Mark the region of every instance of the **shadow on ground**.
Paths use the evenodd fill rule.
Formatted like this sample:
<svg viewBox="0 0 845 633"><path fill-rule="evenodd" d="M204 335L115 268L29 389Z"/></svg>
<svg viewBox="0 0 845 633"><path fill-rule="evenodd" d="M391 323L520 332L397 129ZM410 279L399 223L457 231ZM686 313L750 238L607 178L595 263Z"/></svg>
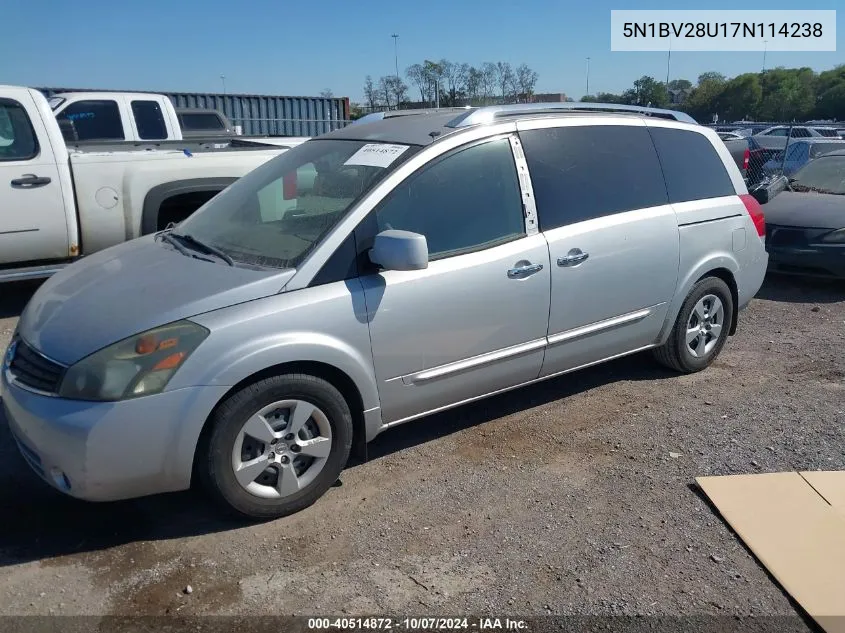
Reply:
<svg viewBox="0 0 845 633"><path fill-rule="evenodd" d="M0 506L6 519L0 526L0 566L76 553L95 551L141 540L160 540L218 532L244 526L246 522L228 517L198 492L182 492L111 503L85 503L58 493L32 473L18 452L3 414L0 409ZM503 416L540 405L619 380L650 380L670 377L675 375L656 366L647 355L638 354L467 405L429 417L422 423L411 422L396 430L388 430L369 445L369 459L374 460L416 445L455 433ZM367 468L359 463L349 468Z"/></svg>
<svg viewBox="0 0 845 633"><path fill-rule="evenodd" d="M37 289L43 283L42 279L37 281L32 281L5 283L0 283L0 319L18 317L21 313L29 300Z"/></svg>
<svg viewBox="0 0 845 633"><path fill-rule="evenodd" d="M82 552L95 551L141 540L161 540L223 531L243 526L245 522L226 517L200 494L191 492L177 493L115 503L93 504L78 501L54 491L33 474L18 453L4 417L0 410L0 503L4 520L0 526L0 566ZM613 382L663 379L674 375L651 362L647 354L638 354L503 394L430 417L423 422L404 425L400 429L386 431L369 445L369 459L375 460L410 447L458 432L497 418L551 402ZM845 299L845 282L821 281L769 276L757 297L763 300L831 304ZM17 316L38 284L17 284L0 295L0 317ZM366 464L357 464L350 468L367 468Z"/></svg>
<svg viewBox="0 0 845 633"><path fill-rule="evenodd" d="M769 273L766 277L763 285L757 294L755 298L766 300L791 303L810 303L827 304L845 301L845 280L815 278L773 274Z"/></svg>

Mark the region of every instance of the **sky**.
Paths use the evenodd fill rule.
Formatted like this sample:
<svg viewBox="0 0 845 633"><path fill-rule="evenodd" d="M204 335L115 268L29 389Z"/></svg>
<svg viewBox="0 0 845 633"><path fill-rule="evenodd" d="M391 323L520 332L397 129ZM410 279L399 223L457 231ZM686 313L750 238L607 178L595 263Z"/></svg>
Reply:
<svg viewBox="0 0 845 633"><path fill-rule="evenodd" d="M668 55L658 52L610 52L610 9L836 9L840 0L813 0L809 7L793 0L756 0L682 4L661 0L577 0L569 3L558 0L377 0L302 2L255 0L74 0L0 0L0 83L30 86L198 92L222 92L224 74L227 93L314 96L325 90L362 102L364 77L394 74L394 34L398 34L398 60L401 75L408 65L428 59L446 59L478 65L486 61L507 61L515 66L524 62L540 75L535 92L563 92L577 99L586 92L586 57L590 57L590 92L621 92L642 74L665 80ZM694 80L701 72L713 70L729 76L762 70L763 52L673 52L669 77ZM820 71L845 62L845 3L837 15L838 52L767 52L766 68L808 66Z"/></svg>

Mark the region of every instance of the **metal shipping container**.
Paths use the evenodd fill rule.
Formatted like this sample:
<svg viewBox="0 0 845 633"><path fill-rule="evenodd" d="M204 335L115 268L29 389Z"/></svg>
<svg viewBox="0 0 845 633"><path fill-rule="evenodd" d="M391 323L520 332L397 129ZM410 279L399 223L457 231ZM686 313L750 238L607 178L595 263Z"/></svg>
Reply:
<svg viewBox="0 0 845 633"><path fill-rule="evenodd" d="M167 95L176 108L216 109L224 113L234 125L240 126L245 136L314 136L343 127L349 123L349 98L301 97L239 94L132 91ZM87 92L95 89L55 88L38 88L48 97L60 92ZM98 90L105 92L128 92L128 90Z"/></svg>

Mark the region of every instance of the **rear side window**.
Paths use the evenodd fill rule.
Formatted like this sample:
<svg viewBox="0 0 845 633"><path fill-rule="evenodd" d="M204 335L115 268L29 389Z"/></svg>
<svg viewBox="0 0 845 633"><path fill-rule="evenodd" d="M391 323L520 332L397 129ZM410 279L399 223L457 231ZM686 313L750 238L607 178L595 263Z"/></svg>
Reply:
<svg viewBox="0 0 845 633"><path fill-rule="evenodd" d="M839 136L836 130L832 129L818 128L817 131L820 136L830 138L838 138Z"/></svg>
<svg viewBox="0 0 845 633"><path fill-rule="evenodd" d="M538 209L540 230L546 231L562 226L616 213L667 204L667 194L656 152L646 127L640 126L574 126L558 128L529 130L520 133L528 164Z"/></svg>
<svg viewBox="0 0 845 633"><path fill-rule="evenodd" d="M117 103L111 100L87 100L73 103L57 115L57 119L71 121L76 131L76 135L79 141L92 140L125 140L120 113Z"/></svg>
<svg viewBox="0 0 845 633"><path fill-rule="evenodd" d="M807 138L811 137L811 133L808 129L800 127L792 128L792 134L791 134L793 138Z"/></svg>
<svg viewBox="0 0 845 633"><path fill-rule="evenodd" d="M9 161L28 160L34 158L38 153L39 149L35 133L28 116L22 105L16 101L9 99L0 99L0 162Z"/></svg>
<svg viewBox="0 0 845 633"><path fill-rule="evenodd" d="M674 203L733 195L737 193L720 156L709 140L702 134L692 131L670 128L649 127L663 170L670 202Z"/></svg>
<svg viewBox="0 0 845 633"><path fill-rule="evenodd" d="M132 101L131 106L140 139L150 140L167 139L167 134L166 127L163 115L160 106L156 101L148 100L142 101Z"/></svg>

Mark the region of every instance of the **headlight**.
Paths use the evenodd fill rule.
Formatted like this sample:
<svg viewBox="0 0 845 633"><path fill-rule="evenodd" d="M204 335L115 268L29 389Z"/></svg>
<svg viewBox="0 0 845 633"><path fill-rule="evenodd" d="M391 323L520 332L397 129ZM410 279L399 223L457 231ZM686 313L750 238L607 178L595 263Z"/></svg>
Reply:
<svg viewBox="0 0 845 633"><path fill-rule="evenodd" d="M207 329L190 321L178 321L125 339L100 350L76 363L67 370L60 387L59 395L64 398L101 401L115 401L158 393L162 391L171 377L209 333Z"/></svg>
<svg viewBox="0 0 845 633"><path fill-rule="evenodd" d="M841 244L845 244L845 228L839 229L826 234L821 238L821 242L828 243Z"/></svg>

